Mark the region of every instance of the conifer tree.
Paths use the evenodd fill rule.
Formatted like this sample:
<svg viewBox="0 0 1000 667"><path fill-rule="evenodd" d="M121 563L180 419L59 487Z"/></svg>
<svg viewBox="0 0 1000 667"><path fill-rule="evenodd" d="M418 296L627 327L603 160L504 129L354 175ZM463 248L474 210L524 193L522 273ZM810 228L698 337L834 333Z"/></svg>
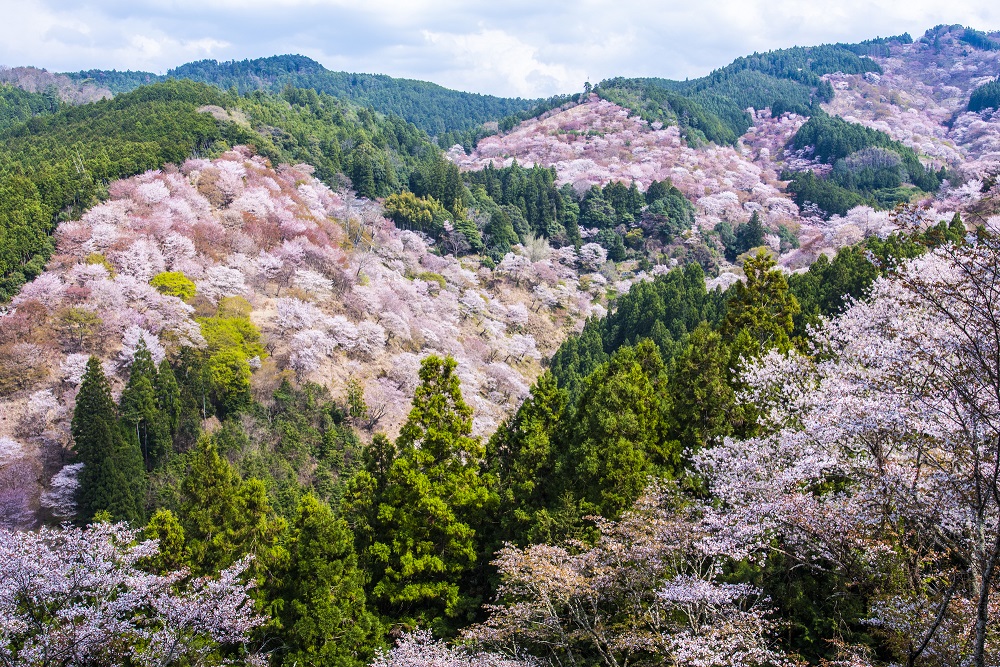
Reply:
<svg viewBox="0 0 1000 667"><path fill-rule="evenodd" d="M586 514L598 513L608 518L616 518L637 499L645 487L650 474L673 475L680 462L676 443L667 443L665 430L667 414L664 367L656 345L647 338L634 347L622 347L608 361L586 379L569 428L569 439L560 466L560 477L581 502L581 510Z"/></svg>
<svg viewBox="0 0 1000 667"><path fill-rule="evenodd" d="M85 464L79 475L78 510L80 520L89 521L99 512L108 512L113 519L134 522L142 520L146 482L141 453L136 444L122 433L109 385L100 362L96 357L90 357L78 395L71 426L76 460Z"/></svg>
<svg viewBox="0 0 1000 667"><path fill-rule="evenodd" d="M248 554L256 556L250 573L259 579L275 555L278 536L283 527L283 521L276 516L271 506L263 483L255 479L243 481L229 463L220 456L212 439L207 437L200 440L192 457L190 467L181 484L180 521L188 540L192 569L197 574L207 574L229 566Z"/></svg>
<svg viewBox="0 0 1000 667"><path fill-rule="evenodd" d="M279 606L277 614L283 648L280 653L282 665L309 665L319 667L360 667L369 663L381 635L381 628L376 617L366 608L363 572L359 569L350 530L344 520L336 517L330 508L311 492L301 499L287 542L288 554L276 577L281 581L274 594Z"/></svg>
<svg viewBox="0 0 1000 667"><path fill-rule="evenodd" d="M157 540L159 551L157 555L146 560L145 566L153 572L164 574L182 569L189 566L185 544L185 536L183 528L175 514L167 509L159 509L152 516L143 531L144 538Z"/></svg>
<svg viewBox="0 0 1000 667"><path fill-rule="evenodd" d="M669 409L668 428L669 438L678 442L680 451L693 453L731 433L734 410L738 412L734 391L729 382L730 352L723 342L721 336L706 323L702 323L690 334L687 347L672 361L668 375Z"/></svg>
<svg viewBox="0 0 1000 667"><path fill-rule="evenodd" d="M397 440L395 457L385 474L384 483L369 473L353 490L349 509L354 517L370 517L372 524L372 542L363 556L373 572L371 595L381 612L395 622L432 628L437 634L448 634L472 617L480 602L472 585L479 573L476 569L484 560L477 528L496 504L496 498L479 474L484 451L479 441L471 436L472 412L462 397L454 359L431 356L423 361L411 412Z"/></svg>
<svg viewBox="0 0 1000 667"><path fill-rule="evenodd" d="M168 424L158 405L157 386L157 371L144 341L141 338L135 351L128 381L120 399L119 412L126 431L140 447L147 470L152 470L169 450L171 444Z"/></svg>
<svg viewBox="0 0 1000 667"><path fill-rule="evenodd" d="M173 370L167 359L163 359L159 365L155 378L155 387L158 407L164 422L172 440L177 434L181 413L181 392Z"/></svg>
<svg viewBox="0 0 1000 667"><path fill-rule="evenodd" d="M733 286L733 297L728 301L726 318L722 326L723 337L741 357L755 357L772 348L784 352L790 349L792 344L793 318L800 310L798 302L789 289L787 279L776 267L775 261L762 250L753 257L747 258L744 268L746 280Z"/></svg>
<svg viewBox="0 0 1000 667"><path fill-rule="evenodd" d="M499 499L501 529L493 541L497 547L508 541L520 544L545 540L550 535L542 534L547 523L546 509L554 500L553 491L558 485L554 478L558 445L556 440L564 419L568 401L567 392L559 388L553 375L547 371L538 380L517 413L496 431L487 446L487 467L497 487Z"/></svg>

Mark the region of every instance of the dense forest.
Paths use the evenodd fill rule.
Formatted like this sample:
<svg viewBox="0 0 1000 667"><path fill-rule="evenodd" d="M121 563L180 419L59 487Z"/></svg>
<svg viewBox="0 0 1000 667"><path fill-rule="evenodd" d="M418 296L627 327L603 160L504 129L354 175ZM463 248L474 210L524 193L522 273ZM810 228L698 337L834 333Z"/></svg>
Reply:
<svg viewBox="0 0 1000 667"><path fill-rule="evenodd" d="M608 79L580 94L528 101L458 93L423 82L332 72L303 56L187 64L164 75L94 70L72 75L113 89L115 98L72 107L54 95L0 86L0 521L24 530L0 529L0 665L107 665L327 667L984 667L1000 664L1000 188L996 172L925 167L913 143L822 110L836 93L826 74L841 71L876 91L881 58L914 41L908 35L750 55L697 80ZM529 118L589 106L606 108L629 139L618 144L585 124L543 127L573 156L553 167L519 162L502 150L483 168L459 168L449 143L470 152L481 140ZM605 180L565 165L622 159L638 135L636 116L677 129L653 133L682 158L661 170ZM995 107L996 80L971 92L970 112ZM960 47L991 53L993 37L964 28ZM807 169L779 174L771 148ZM980 132L990 115L960 111ZM702 157L727 164L710 174Z"/></svg>
<svg viewBox="0 0 1000 667"><path fill-rule="evenodd" d="M944 166L937 172L925 167L912 149L893 139L886 133L822 113L816 113L802 126L790 141L794 149L810 149L815 159L834 165L828 178L819 178L812 171L789 175L789 189L801 207L811 202L827 213L844 215L851 207L866 204L889 209L898 203L909 202L915 192L935 192L948 174Z"/></svg>
<svg viewBox="0 0 1000 667"><path fill-rule="evenodd" d="M650 122L681 123L690 142L708 141L719 143L732 143L747 130L752 122L744 110L769 108L776 117L786 111L811 116L821 103L832 100L833 88L820 76L833 72L850 73L881 72L880 66L873 59L858 57L876 47L875 42L856 45L837 44L814 47L798 47L742 57L705 77L681 82L662 79L610 79L597 84L596 92L609 100L632 109ZM912 40L906 35L877 41L882 46L890 42L908 43Z"/></svg>
<svg viewBox="0 0 1000 667"><path fill-rule="evenodd" d="M116 586L135 587L138 576L165 576L181 567L195 575L221 573L231 592L223 599L175 589L176 603L202 615L211 604L213 622L186 631L217 638L206 643L181 639L182 654L243 659L264 650L273 664L369 664L398 633L424 627L440 638L463 637L485 651L477 661L498 661L510 643L553 664L656 664L689 646L707 652L746 651L750 664L768 664L785 654L812 661L838 658L840 642L888 655L905 655L895 631L871 632L867 623L878 595L907 590L904 583L859 588L855 573L840 567L800 567L810 550L766 549L764 559L745 559L730 547L704 556L716 565L696 576L682 550L659 562L659 549L691 549L657 536L660 530L708 530L686 511L716 494L717 472L706 476L705 457L721 457L730 443L766 438L773 428L761 404L746 399L756 380L745 370L786 355L814 359L818 316L835 317L896 273L901 261L965 242L965 225L957 218L926 231L850 247L789 281L763 253L745 263L747 282L709 293L697 264L674 270L621 296L611 314L565 342L522 406L485 443L471 434L471 419L453 358L430 355L423 360L410 414L395 441L377 434L367 446L358 437L368 408L358 392L336 402L321 386L283 381L271 396L253 396L246 377L231 374L226 355L265 354L243 298L224 298L200 319L207 348L182 348L171 357L136 340L125 387L116 399L101 364L92 357L83 372L72 423L80 524L96 522L87 532L48 538L50 549L71 538L101 552ZM686 597L744 591L712 603L719 606L692 631L682 630L697 611L668 599L661 621L629 611L656 599L658 585L675 585ZM116 643L78 648L102 660L161 655L159 646L138 637ZM465 654L417 633L381 659L408 665L402 651L435 650L456 661ZM95 590L85 590L81 623L100 634L107 619L89 612ZM112 555L141 537L158 539L159 549L128 552L123 565ZM597 561L616 584L598 595L588 573ZM606 615L619 618L594 636L571 629ZM621 637L654 629L666 643L632 645ZM649 562L641 550L617 564L611 554L623 548L653 548ZM166 633L184 630L154 607L153 616ZM143 606L117 607L126 626ZM742 613L746 625L731 638L728 627ZM183 292L183 283L163 280L162 290ZM25 625L18 642L42 639ZM143 530L129 533L113 521L127 521ZM548 618L544 632L533 626L538 613ZM766 599L770 612L743 599ZM35 571L39 581L62 575ZM627 595L621 579L636 577ZM201 430L213 415L219 427ZM49 592L55 609L66 602ZM49 553L56 562L72 551ZM561 576L584 577L572 586ZM57 616L41 622L58 628Z"/></svg>
<svg viewBox="0 0 1000 667"><path fill-rule="evenodd" d="M335 72L326 69L316 61L300 55L285 55L251 60L222 62L206 60L189 63L170 70L162 76L142 72L90 70L67 74L78 81L92 81L117 93L130 91L140 86L168 79L186 79L209 84L228 90L234 87L239 94L262 90L278 94L286 87L306 88L366 107L371 107L380 113L402 117L433 136L447 132L462 131L530 109L537 101L506 98L454 91L429 82L395 78L384 75Z"/></svg>
<svg viewBox="0 0 1000 667"><path fill-rule="evenodd" d="M309 162L323 179L336 179L340 173L347 173L363 196L382 196L398 189L418 162L434 159L439 153L423 133L397 117L384 117L370 111L347 106L333 98L307 90L288 89L280 96L257 92L245 97L233 97L219 89L191 82L173 81L141 88L110 100L60 110L55 115L41 116L3 131L0 152L0 186L4 193L0 219L0 298L9 299L21 283L39 273L52 248L48 237L58 221L74 217L97 201L109 181L181 161L192 155L215 155L237 144L252 144L259 153L280 162ZM198 109L215 106L224 114L222 120ZM226 115L224 108L238 109L244 120Z"/></svg>
<svg viewBox="0 0 1000 667"><path fill-rule="evenodd" d="M972 93L968 106L968 111L978 112L987 109L1000 109L1000 80L995 80L982 85Z"/></svg>

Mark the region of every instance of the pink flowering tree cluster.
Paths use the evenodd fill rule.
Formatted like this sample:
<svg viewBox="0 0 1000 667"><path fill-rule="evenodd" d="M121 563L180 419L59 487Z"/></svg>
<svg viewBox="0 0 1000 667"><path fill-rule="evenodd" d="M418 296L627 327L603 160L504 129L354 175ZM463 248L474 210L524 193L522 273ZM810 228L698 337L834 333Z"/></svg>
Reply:
<svg viewBox="0 0 1000 667"><path fill-rule="evenodd" d="M815 355L771 355L747 372L748 399L765 408L765 435L744 441L731 441L700 454L700 466L730 525L757 534L761 543L775 542L802 567L830 569L871 593L868 624L896 653L895 659L906 664L996 664L1000 653L1000 369L1000 236L983 230L961 247L947 247L900 267L894 275L876 282L869 301L859 302L815 332Z"/></svg>
<svg viewBox="0 0 1000 667"><path fill-rule="evenodd" d="M143 561L159 552L154 541L137 542L138 532L119 524L97 524L84 528L43 528L36 532L0 532L0 665L36 667L93 664L132 664L153 666L222 664L227 656L263 665L265 661L246 649L249 633L265 621L255 613L249 585L242 582L241 575L249 563L242 561L214 578L189 580L186 573L150 574L142 568Z"/></svg>
<svg viewBox="0 0 1000 667"><path fill-rule="evenodd" d="M476 652L463 647L450 647L441 640L435 640L430 632L425 630L417 630L404 635L396 642L396 646L383 654L372 663L372 667L536 667L537 661L530 658L520 659L497 653Z"/></svg>
<svg viewBox="0 0 1000 667"><path fill-rule="evenodd" d="M750 585L725 583L720 576L725 566L755 555L739 533L717 520L710 508L682 503L676 488L654 483L633 509L616 522L597 518L600 536L594 546L571 542L568 546L536 545L521 549L509 545L500 551L494 564L501 575L497 604L488 605L489 619L465 632L466 640L514 655L526 650L554 665L577 664L587 655L596 656L606 667L623 667L630 664L661 664L709 666L792 664L775 648L778 626L761 592Z"/></svg>

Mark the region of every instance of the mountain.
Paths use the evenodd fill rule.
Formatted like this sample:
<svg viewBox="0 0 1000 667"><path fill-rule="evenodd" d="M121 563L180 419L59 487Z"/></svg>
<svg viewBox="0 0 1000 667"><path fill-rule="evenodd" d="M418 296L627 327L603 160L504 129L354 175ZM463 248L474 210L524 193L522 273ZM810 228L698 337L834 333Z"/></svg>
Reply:
<svg viewBox="0 0 1000 667"><path fill-rule="evenodd" d="M432 136L392 110L394 91L408 90L408 113L444 118L448 92L376 77L347 86L311 61L285 56L244 63L193 63L164 76L115 72L54 79L23 69L0 93L0 563L0 614L12 618L0 654L18 665L38 646L60 646L90 664L173 661L289 666L308 661L358 667L699 664L983 667L999 662L1000 615L994 564L1000 560L997 294L1000 277L1000 112L995 105L1000 43L997 34L941 25L923 34L754 54L694 81L608 79L587 92L520 107L461 109L466 127ZM88 101L64 93L106 90L115 97Z"/></svg>
<svg viewBox="0 0 1000 667"><path fill-rule="evenodd" d="M130 91L139 86L169 79L186 79L211 84L225 89L236 88L240 94L261 90L279 93L287 86L307 88L364 106L370 106L380 113L399 115L434 137L445 132L466 130L531 108L538 101L505 98L451 90L432 83L377 74L362 74L330 71L314 60L300 55L282 55L250 60L221 62L206 60L189 63L170 70L162 76L144 72L91 70L67 74L71 79L108 88L116 94Z"/></svg>

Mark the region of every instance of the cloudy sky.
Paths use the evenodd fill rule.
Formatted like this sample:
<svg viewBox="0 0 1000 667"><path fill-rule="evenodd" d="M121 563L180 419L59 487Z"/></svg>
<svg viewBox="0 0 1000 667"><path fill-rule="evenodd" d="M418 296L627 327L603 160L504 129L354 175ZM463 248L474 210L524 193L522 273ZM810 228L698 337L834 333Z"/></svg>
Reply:
<svg viewBox="0 0 1000 667"><path fill-rule="evenodd" d="M315 58L330 69L380 73L429 80L457 89L502 95L532 97L577 91L584 81L616 76L699 77L741 55L782 47L864 39L908 31L916 38L933 25L958 23L986 30L1000 29L1000 3L995 0L731 0L493 0L165 0L0 0L4 7L0 24L0 65L33 65L57 71L97 68L136 69L159 72L198 58L241 59L296 52Z"/></svg>

